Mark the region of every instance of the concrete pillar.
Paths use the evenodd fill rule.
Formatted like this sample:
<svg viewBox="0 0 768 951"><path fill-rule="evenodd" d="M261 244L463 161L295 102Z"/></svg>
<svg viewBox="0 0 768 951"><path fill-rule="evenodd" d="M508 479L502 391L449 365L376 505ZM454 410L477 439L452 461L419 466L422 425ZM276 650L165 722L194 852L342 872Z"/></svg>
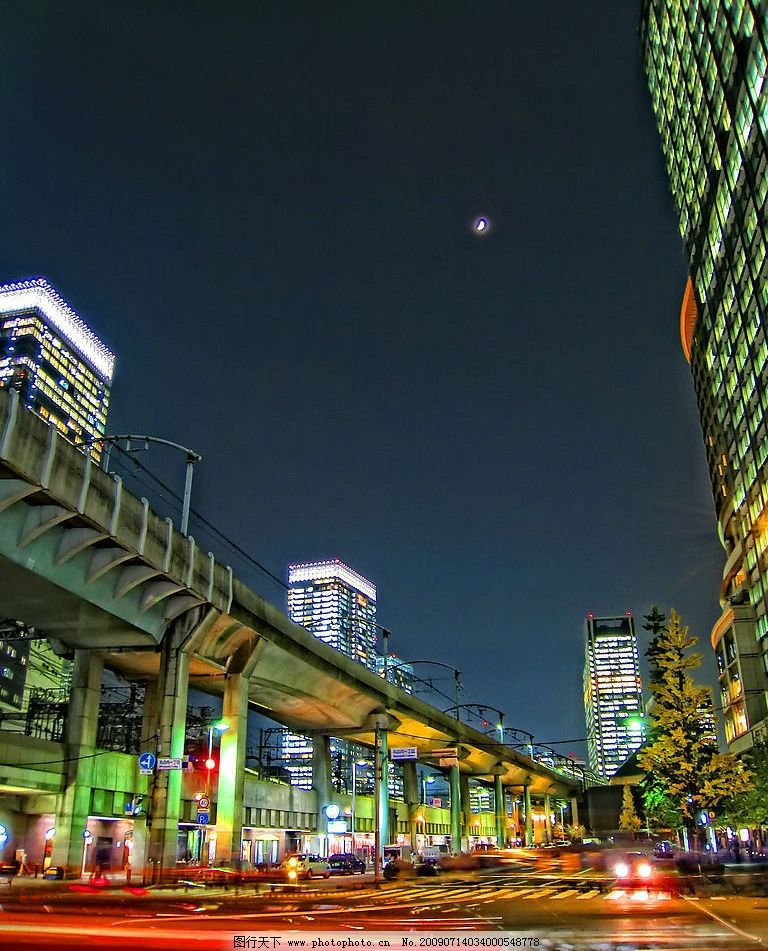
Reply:
<svg viewBox="0 0 768 951"><path fill-rule="evenodd" d="M494 775L494 801L497 848L503 848L506 844L506 825L507 819L505 797L501 775Z"/></svg>
<svg viewBox="0 0 768 951"><path fill-rule="evenodd" d="M532 810L530 791L530 787L527 783L524 787L525 830L525 845L529 846L533 845L533 833Z"/></svg>
<svg viewBox="0 0 768 951"><path fill-rule="evenodd" d="M544 829L545 843L551 844L553 840L551 817L551 804L549 791L544 796L544 810L545 816Z"/></svg>
<svg viewBox="0 0 768 951"><path fill-rule="evenodd" d="M453 852L457 854L461 852L461 805L460 782L460 773L458 764L450 767L449 777L450 787L450 808L451 830L451 847Z"/></svg>
<svg viewBox="0 0 768 951"><path fill-rule="evenodd" d="M313 740L312 779L312 787L316 794L317 808L317 833L321 840L326 843L324 850L327 854L327 824L325 808L332 800L332 769L330 747L330 736L315 733Z"/></svg>
<svg viewBox="0 0 768 951"><path fill-rule="evenodd" d="M579 823L579 818L577 797L572 796L570 800L571 822L572 826L577 826Z"/></svg>
<svg viewBox="0 0 768 951"><path fill-rule="evenodd" d="M196 624L197 614L180 618L169 626L162 641L158 687L157 756L162 757L182 758L184 754L188 684L189 656L184 650L184 645ZM181 796L182 770L156 770L153 781L150 816L147 823L150 828L149 841L149 858L152 865L151 879L158 881L176 868L178 845L178 826Z"/></svg>
<svg viewBox="0 0 768 951"><path fill-rule="evenodd" d="M245 776L245 757L247 730L248 698L248 677L240 673L229 675L226 680L221 719L230 727L220 735L220 741L216 823L216 863L229 865L234 868L240 868Z"/></svg>
<svg viewBox="0 0 768 951"><path fill-rule="evenodd" d="M65 789L58 799L55 826L56 831L52 851L52 865L64 867L67 877L79 877L82 869L86 826L91 804L92 780L95 765L93 754L96 744L103 660L92 651L76 650L65 732L65 748L67 760L65 767Z"/></svg>
<svg viewBox="0 0 768 951"><path fill-rule="evenodd" d="M389 844L389 768L388 734L387 729L380 729L380 774L379 797L380 837L380 845L383 857L383 847Z"/></svg>
<svg viewBox="0 0 768 951"><path fill-rule="evenodd" d="M403 764L404 797L408 810L409 832L409 841L413 850L417 850L417 835L423 833L425 823L418 821L420 815L424 816L420 810L419 797L419 789L417 769L415 761L405 761Z"/></svg>

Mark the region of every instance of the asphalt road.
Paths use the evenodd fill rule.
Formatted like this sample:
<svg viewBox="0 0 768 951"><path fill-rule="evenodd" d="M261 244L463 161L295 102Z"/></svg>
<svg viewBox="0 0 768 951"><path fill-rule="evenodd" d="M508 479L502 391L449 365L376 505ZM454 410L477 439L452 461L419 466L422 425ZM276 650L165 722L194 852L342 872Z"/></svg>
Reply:
<svg viewBox="0 0 768 951"><path fill-rule="evenodd" d="M64 889L54 892L0 894L0 949L45 949L100 948L116 951L147 949L233 949L238 947L285 951L303 939L308 950L339 947L338 941L359 942L346 947L402 948L535 947L547 949L598 949L604 951L711 949L722 951L768 946L768 899L721 895L673 897L663 890L624 890L598 878L576 875L551 878L505 871L465 877L420 879L393 883L377 889L370 883L345 880L340 887L301 888L257 895L247 890L238 895L210 889L191 894L133 894L119 890L94 893Z"/></svg>

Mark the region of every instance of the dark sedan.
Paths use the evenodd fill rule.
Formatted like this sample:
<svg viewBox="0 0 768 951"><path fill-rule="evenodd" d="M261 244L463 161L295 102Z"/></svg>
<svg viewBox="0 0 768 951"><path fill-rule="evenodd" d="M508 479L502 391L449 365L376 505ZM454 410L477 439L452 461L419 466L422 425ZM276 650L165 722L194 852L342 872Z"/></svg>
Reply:
<svg viewBox="0 0 768 951"><path fill-rule="evenodd" d="M328 866L331 874L343 874L366 873L366 863L355 855L347 853L342 853L331 856L328 861Z"/></svg>

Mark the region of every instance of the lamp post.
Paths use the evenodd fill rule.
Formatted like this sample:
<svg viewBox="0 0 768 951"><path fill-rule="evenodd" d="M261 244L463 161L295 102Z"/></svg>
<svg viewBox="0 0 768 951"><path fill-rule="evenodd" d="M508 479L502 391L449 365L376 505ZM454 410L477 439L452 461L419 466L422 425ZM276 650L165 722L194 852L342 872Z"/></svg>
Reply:
<svg viewBox="0 0 768 951"><path fill-rule="evenodd" d="M422 782L421 780L422 790L422 801L425 806L427 803L427 785L435 782L436 778L433 774L428 776L422 776Z"/></svg>
<svg viewBox="0 0 768 951"><path fill-rule="evenodd" d="M356 789L357 785L356 778L356 773L357 767L365 767L369 764L364 760L355 760L353 757L352 764L352 786L351 809L351 829L352 851L356 856L356 842L355 838L356 822Z"/></svg>
<svg viewBox="0 0 768 951"><path fill-rule="evenodd" d="M205 791L206 797L210 800L211 772L215 768L216 763L212 756L213 752L213 739L214 733L221 735L230 728L230 724L225 721L220 720L208 727L207 736L207 758L205 762L206 772L206 787ZM208 841L208 826L204 827L203 848L206 848ZM208 865L208 857L206 854L205 859L205 864Z"/></svg>

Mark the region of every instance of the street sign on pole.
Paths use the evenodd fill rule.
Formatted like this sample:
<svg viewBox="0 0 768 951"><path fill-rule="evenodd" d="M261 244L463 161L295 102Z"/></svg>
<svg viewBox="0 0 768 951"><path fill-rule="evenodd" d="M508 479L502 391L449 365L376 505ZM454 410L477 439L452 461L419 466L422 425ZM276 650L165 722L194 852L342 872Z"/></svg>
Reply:
<svg viewBox="0 0 768 951"><path fill-rule="evenodd" d="M429 754L430 756L438 759L443 758L457 758L458 754L458 751L456 747L433 749Z"/></svg>
<svg viewBox="0 0 768 951"><path fill-rule="evenodd" d="M210 817L208 812L198 812L197 817L197 823L202 825L206 825L209 823Z"/></svg>
<svg viewBox="0 0 768 951"><path fill-rule="evenodd" d="M157 770L182 770L182 758L160 758L157 762Z"/></svg>
<svg viewBox="0 0 768 951"><path fill-rule="evenodd" d="M142 771L146 770L151 771L153 770L156 764L156 755L148 751L142 753L138 758L138 762L139 766Z"/></svg>
<svg viewBox="0 0 768 951"><path fill-rule="evenodd" d="M417 760L419 757L418 748L390 748L390 754L392 761L413 760Z"/></svg>
<svg viewBox="0 0 768 951"><path fill-rule="evenodd" d="M439 757L438 762L439 767L444 768L455 766L458 764L458 760L456 756L449 757Z"/></svg>
<svg viewBox="0 0 768 951"><path fill-rule="evenodd" d="M206 796L202 796L198 802L198 811L205 811L209 808L210 804L210 799Z"/></svg>

